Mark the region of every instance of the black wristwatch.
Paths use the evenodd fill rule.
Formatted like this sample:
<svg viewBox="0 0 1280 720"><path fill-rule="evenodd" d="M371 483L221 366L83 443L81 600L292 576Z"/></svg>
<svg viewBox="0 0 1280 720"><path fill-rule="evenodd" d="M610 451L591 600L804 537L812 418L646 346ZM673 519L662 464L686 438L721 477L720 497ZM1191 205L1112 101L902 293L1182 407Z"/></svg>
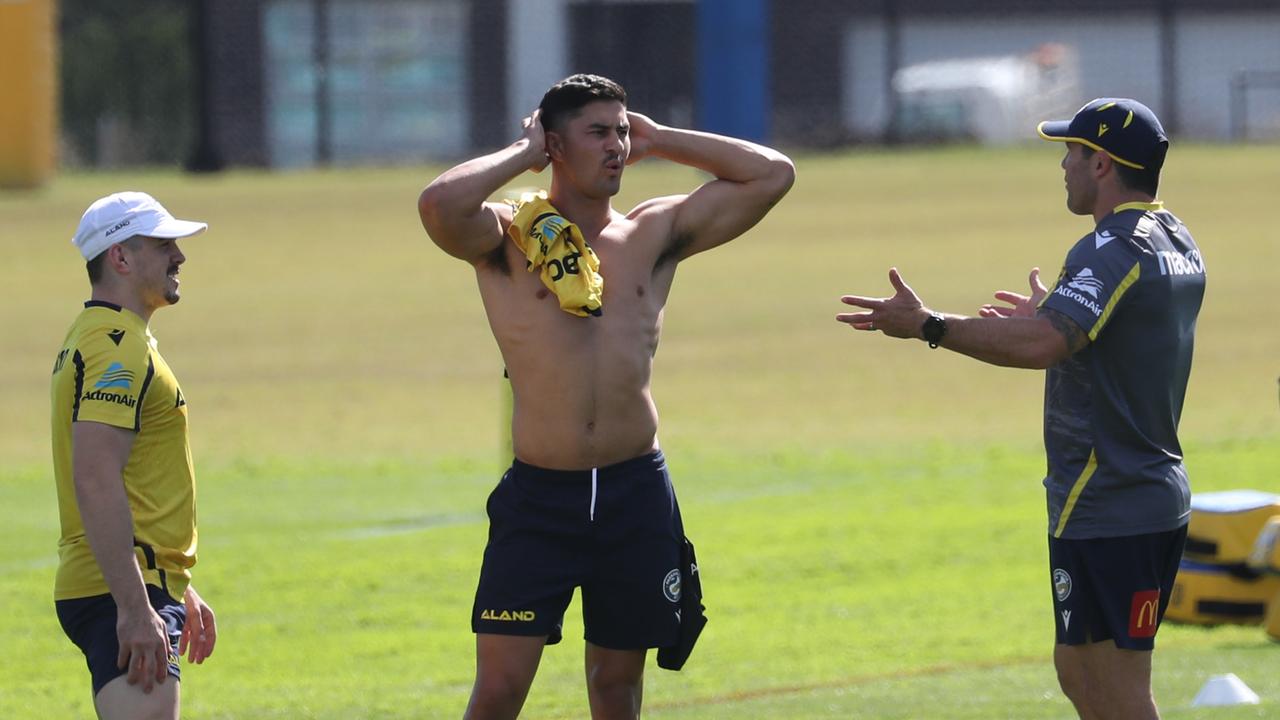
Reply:
<svg viewBox="0 0 1280 720"><path fill-rule="evenodd" d="M922 326L922 334L925 341L929 344L930 348L936 349L944 338L948 330L946 321L940 314L932 313L924 322Z"/></svg>

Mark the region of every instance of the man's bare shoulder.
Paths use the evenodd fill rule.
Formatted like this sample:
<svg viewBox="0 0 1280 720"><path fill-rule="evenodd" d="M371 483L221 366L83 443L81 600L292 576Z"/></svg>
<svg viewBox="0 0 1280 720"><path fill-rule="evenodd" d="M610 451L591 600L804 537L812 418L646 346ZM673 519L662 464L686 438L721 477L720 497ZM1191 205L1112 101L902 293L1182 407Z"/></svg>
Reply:
<svg viewBox="0 0 1280 720"><path fill-rule="evenodd" d="M505 233L515 216L515 206L510 202L504 200L499 202L486 202L485 205L493 211L497 217L501 225L501 230Z"/></svg>
<svg viewBox="0 0 1280 720"><path fill-rule="evenodd" d="M672 213L688 198L688 194L681 194L652 198L637 204L626 216L629 220L638 221L642 218L652 218L656 216Z"/></svg>
<svg viewBox="0 0 1280 720"><path fill-rule="evenodd" d="M493 213L497 220L498 235L501 239L493 249L471 260L472 265L479 271L495 271L503 275L510 275L511 262L507 254L511 251L508 246L513 244L506 241L507 232L511 225L515 214L515 208L508 202L485 202L485 209Z"/></svg>

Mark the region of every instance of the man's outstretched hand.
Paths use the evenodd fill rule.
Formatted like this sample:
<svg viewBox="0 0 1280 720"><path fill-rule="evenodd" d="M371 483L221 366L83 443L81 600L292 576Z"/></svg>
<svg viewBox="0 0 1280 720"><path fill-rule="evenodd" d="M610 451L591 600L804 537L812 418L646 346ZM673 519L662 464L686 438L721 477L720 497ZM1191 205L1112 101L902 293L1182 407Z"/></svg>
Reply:
<svg viewBox="0 0 1280 720"><path fill-rule="evenodd" d="M837 321L845 323L858 330L873 331L879 330L889 336L901 338L920 338L922 326L929 313L914 290L904 281L896 268L890 268L889 280L896 293L890 298L876 298L847 294L840 299L843 303L865 309L869 312L841 313L836 316Z"/></svg>

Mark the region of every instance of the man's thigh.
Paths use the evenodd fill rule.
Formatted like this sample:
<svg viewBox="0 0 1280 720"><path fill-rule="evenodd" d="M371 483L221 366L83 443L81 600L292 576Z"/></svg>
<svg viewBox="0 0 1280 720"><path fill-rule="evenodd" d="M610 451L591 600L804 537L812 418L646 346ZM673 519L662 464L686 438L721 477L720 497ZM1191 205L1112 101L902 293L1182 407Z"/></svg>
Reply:
<svg viewBox="0 0 1280 720"><path fill-rule="evenodd" d="M490 495L485 509L491 523L473 607L471 624L473 633L546 638L547 645L560 642L564 612L571 600L573 591L586 577L593 545L588 515L591 486L566 480L556 482L557 471L540 470L517 462L503 477Z"/></svg>
<svg viewBox="0 0 1280 720"><path fill-rule="evenodd" d="M177 720L179 716L180 698L180 682L173 677L166 677L164 682L154 686L150 693L144 693L142 684L129 684L126 676L120 676L109 682L99 691L95 698L95 706L100 720Z"/></svg>
<svg viewBox="0 0 1280 720"><path fill-rule="evenodd" d="M594 645L615 650L638 650L676 645L679 635L681 591L681 552L683 545L683 524L670 482L664 471L630 478L602 490L597 522L595 565L591 577L582 587L582 604L586 639Z"/></svg>
<svg viewBox="0 0 1280 720"><path fill-rule="evenodd" d="M1088 708L1099 718L1123 718L1127 720L1141 720L1158 717L1151 692L1151 651L1130 650L1117 647L1114 642L1108 640L1081 645L1058 645L1055 649L1055 659L1060 671L1065 668L1076 668L1084 676Z"/></svg>
<svg viewBox="0 0 1280 720"><path fill-rule="evenodd" d="M476 678L472 705L482 705L494 699L515 698L521 705L533 682L547 640L546 636L538 637L515 636L480 633L476 635Z"/></svg>
<svg viewBox="0 0 1280 720"><path fill-rule="evenodd" d="M1185 538L1185 526L1174 531L1144 535L1082 540L1063 540L1050 537L1049 557L1058 643L1070 646L1086 646L1110 639L1118 649L1150 652L1172 587Z"/></svg>
<svg viewBox="0 0 1280 720"><path fill-rule="evenodd" d="M119 647L116 627L117 608L110 594L56 601L55 605L59 621L66 635L84 654L87 668L90 672L92 689L95 696L101 692L107 684L124 675L125 671L118 666ZM170 681L181 681L181 671L177 649L186 619L185 606L159 588L148 585L146 589L151 606L166 624L169 642L167 674Z"/></svg>

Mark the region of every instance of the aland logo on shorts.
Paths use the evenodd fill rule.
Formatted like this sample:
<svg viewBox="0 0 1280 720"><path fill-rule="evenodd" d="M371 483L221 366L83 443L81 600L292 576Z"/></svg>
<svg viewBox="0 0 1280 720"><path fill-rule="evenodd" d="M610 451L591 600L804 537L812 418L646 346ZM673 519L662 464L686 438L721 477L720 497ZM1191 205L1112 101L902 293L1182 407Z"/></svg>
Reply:
<svg viewBox="0 0 1280 720"><path fill-rule="evenodd" d="M672 603L679 603L681 596L681 575L678 568L670 570L666 575L662 584L664 596Z"/></svg>
<svg viewBox="0 0 1280 720"><path fill-rule="evenodd" d="M1063 602L1070 596L1072 589L1072 580L1069 574L1064 570L1060 568L1055 568L1052 575L1054 591L1058 602Z"/></svg>
<svg viewBox="0 0 1280 720"><path fill-rule="evenodd" d="M483 609L480 615L481 620L517 622L533 622L536 618L536 613L532 610L507 610Z"/></svg>

